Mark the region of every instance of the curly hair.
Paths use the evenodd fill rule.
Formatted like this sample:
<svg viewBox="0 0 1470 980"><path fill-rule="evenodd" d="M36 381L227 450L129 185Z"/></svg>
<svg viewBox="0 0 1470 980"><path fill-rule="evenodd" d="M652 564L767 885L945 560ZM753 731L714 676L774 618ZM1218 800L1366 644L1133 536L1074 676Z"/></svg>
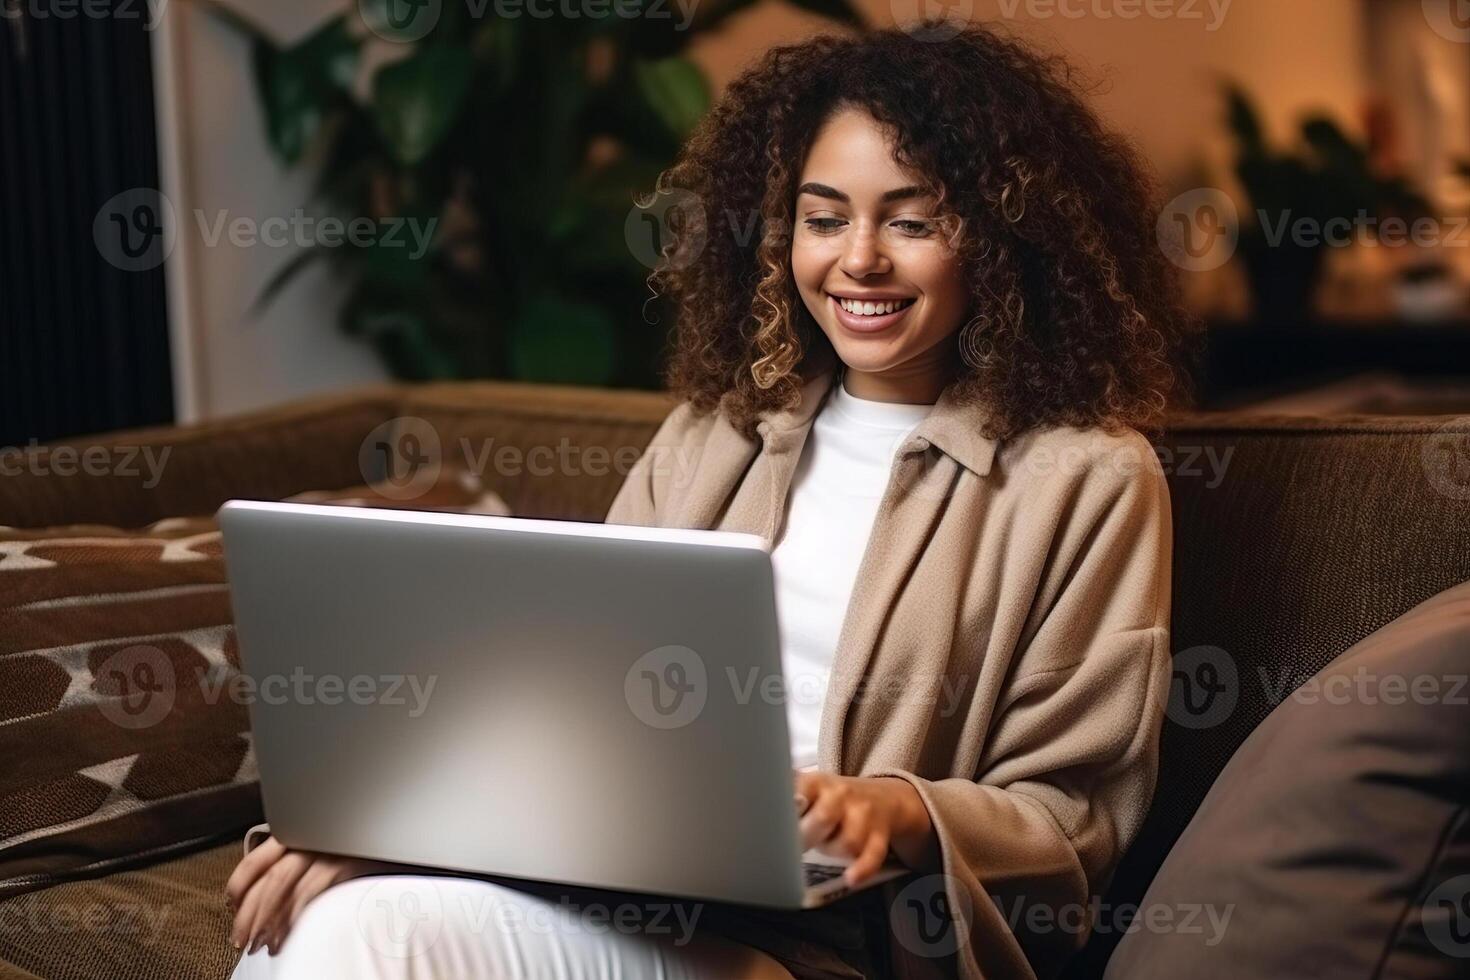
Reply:
<svg viewBox="0 0 1470 980"><path fill-rule="evenodd" d="M735 426L751 433L758 412L796 405L804 377L833 350L799 297L790 267L790 239L800 167L820 125L840 108L864 108L891 134L897 162L937 199L940 225L949 229L970 290L969 318L954 340L954 397L985 405L987 436L1000 439L1045 425L1128 427L1157 433L1166 410L1190 397L1180 352L1195 325L1182 308L1175 271L1156 242L1153 180L1130 143L1106 130L1080 96L1069 64L981 26L945 30L942 20L915 26L867 32L857 37L824 36L773 49L735 81L694 130L646 203L668 194L680 200L650 286L671 295L678 315L664 377L668 387L702 413L723 407Z"/></svg>

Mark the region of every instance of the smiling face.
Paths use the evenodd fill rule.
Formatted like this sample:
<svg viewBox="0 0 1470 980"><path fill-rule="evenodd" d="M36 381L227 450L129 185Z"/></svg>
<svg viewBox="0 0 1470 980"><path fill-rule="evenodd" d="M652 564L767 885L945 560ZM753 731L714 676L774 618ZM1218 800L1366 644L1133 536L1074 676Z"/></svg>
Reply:
<svg viewBox="0 0 1470 980"><path fill-rule="evenodd" d="M808 153L799 179L791 254L792 274L804 303L846 367L845 386L855 396L885 401L932 404L955 371L957 358L951 341L965 320L970 298L961 262L935 220L935 202L896 161L881 125L864 110L844 109L833 114L819 130Z"/></svg>

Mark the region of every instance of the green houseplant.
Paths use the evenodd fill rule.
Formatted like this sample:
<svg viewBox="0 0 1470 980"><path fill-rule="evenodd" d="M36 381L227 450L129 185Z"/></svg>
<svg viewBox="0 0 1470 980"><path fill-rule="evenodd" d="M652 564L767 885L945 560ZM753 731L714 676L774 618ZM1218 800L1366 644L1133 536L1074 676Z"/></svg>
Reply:
<svg viewBox="0 0 1470 980"><path fill-rule="evenodd" d="M1298 221L1320 231L1332 221L1356 221L1360 216L1378 220L1394 215L1409 220L1429 213L1429 204L1402 178L1376 174L1370 165L1368 149L1347 136L1334 121L1323 115L1311 115L1300 123L1300 149L1282 150L1269 145L1257 109L1242 87L1228 81L1224 84L1229 127L1236 143L1235 171L1249 199L1250 213L1240 229L1239 249L1253 290L1256 316L1273 323L1292 324L1309 320L1311 300L1321 274L1325 246L1320 235L1301 240L1289 230Z"/></svg>
<svg viewBox="0 0 1470 980"><path fill-rule="evenodd" d="M306 265L327 261L349 286L338 316L341 329L375 346L395 376L406 379L483 377L647 387L658 385L658 360L668 328L667 316L649 303L648 267L629 245L633 194L649 191L711 99L707 80L685 53L690 42L755 1L729 0L709 10L695 2L686 12L667 0L587 0L574 10L563 0L534 15L518 0L362 0L296 44L280 47L242 18L214 7L251 36L254 73L269 143L282 162L316 167L312 206L341 217L433 221L433 244L418 258L402 247L340 245L302 250L270 283L257 304L262 309ZM371 72L366 99L353 93L367 39L392 38L395 55ZM860 24L846 0L793 0L798 6L851 25ZM432 13L427 29L410 18Z"/></svg>

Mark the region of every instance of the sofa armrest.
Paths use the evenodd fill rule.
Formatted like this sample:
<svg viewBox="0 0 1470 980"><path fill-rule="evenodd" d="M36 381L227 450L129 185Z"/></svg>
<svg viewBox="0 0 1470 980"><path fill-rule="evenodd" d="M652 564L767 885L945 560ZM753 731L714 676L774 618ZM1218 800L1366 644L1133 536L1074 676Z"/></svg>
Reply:
<svg viewBox="0 0 1470 980"><path fill-rule="evenodd" d="M281 406L193 425L128 430L0 451L0 525L36 527L87 522L134 528L166 517L211 514L230 497L278 499L307 490L346 487L366 482L358 457L364 440L375 427L393 418L402 399L402 385L387 384L300 400Z"/></svg>

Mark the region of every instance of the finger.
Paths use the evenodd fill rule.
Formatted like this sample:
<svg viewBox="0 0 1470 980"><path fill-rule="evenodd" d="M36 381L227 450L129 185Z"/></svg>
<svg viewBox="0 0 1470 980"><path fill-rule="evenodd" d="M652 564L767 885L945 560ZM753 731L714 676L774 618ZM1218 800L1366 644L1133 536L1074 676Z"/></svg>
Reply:
<svg viewBox="0 0 1470 980"><path fill-rule="evenodd" d="M238 903L232 924L230 939L231 945L238 950L243 950L261 898L257 885L250 888Z"/></svg>
<svg viewBox="0 0 1470 980"><path fill-rule="evenodd" d="M829 793L814 800L799 822L804 849L820 846L834 837L840 828L842 819L842 807Z"/></svg>
<svg viewBox="0 0 1470 980"><path fill-rule="evenodd" d="M316 861L315 856L293 851L276 866L279 871L277 880L271 883L272 891L259 918L256 930L258 946L274 951L282 934L294 895L302 876Z"/></svg>
<svg viewBox="0 0 1470 980"><path fill-rule="evenodd" d="M247 953L253 953L263 945L265 928L289 893L289 888L314 858L312 854L300 852L287 852L256 884L251 890L256 900L253 907L253 915L245 930L246 935L245 942Z"/></svg>
<svg viewBox="0 0 1470 980"><path fill-rule="evenodd" d="M235 939L247 955L254 952L260 923L269 915L274 898L273 886L279 878L282 862L277 862L251 886L237 914Z"/></svg>
<svg viewBox="0 0 1470 980"><path fill-rule="evenodd" d="M794 798L798 819L807 812L812 802L820 793L820 786L817 780L813 778L817 773L794 771Z"/></svg>
<svg viewBox="0 0 1470 980"><path fill-rule="evenodd" d="M287 932L294 927L306 906L316 897L336 883L336 870L327 865L319 864L313 866L303 877L296 888L293 898L286 929Z"/></svg>
<svg viewBox="0 0 1470 980"><path fill-rule="evenodd" d="M856 858L868 843L874 823L872 807L864 800L855 800L846 806L842 819L842 824L838 838L834 843L844 857Z"/></svg>
<svg viewBox="0 0 1470 980"><path fill-rule="evenodd" d="M286 848L272 835L264 842L255 848L241 860L229 877L225 887L227 903L231 909L238 910L244 897L254 883L278 860L286 853Z"/></svg>
<svg viewBox="0 0 1470 980"><path fill-rule="evenodd" d="M844 874L849 887L854 887L865 881L879 870L886 860L889 844L888 834L883 829L877 829L869 838L866 845Z"/></svg>

